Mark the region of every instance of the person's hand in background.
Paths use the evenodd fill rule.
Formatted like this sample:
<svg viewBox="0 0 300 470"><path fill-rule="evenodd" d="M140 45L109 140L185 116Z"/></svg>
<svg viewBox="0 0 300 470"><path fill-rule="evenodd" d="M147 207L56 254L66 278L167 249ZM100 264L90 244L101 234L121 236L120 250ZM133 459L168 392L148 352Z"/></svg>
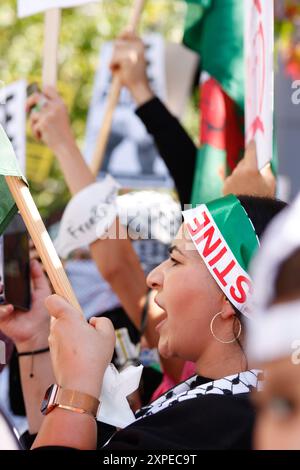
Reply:
<svg viewBox="0 0 300 470"><path fill-rule="evenodd" d="M223 189L223 194L226 195L230 194L241 195L248 195L274 198L276 189L276 180L269 164L259 172L257 161L256 145L255 141L251 141L248 145L246 149L244 158L240 161L230 176L226 178Z"/></svg>
<svg viewBox="0 0 300 470"><path fill-rule="evenodd" d="M45 298L49 296L51 292L49 284L41 265L36 261L31 261L32 299L32 304L29 312L25 312L14 309L13 305L0 305L0 330L15 343L18 352L31 351L44 348L48 346L49 325L49 317L46 309L44 305Z"/></svg>
<svg viewBox="0 0 300 470"><path fill-rule="evenodd" d="M54 87L45 86L42 93L34 93L27 99L26 106L26 111L30 113L29 118L33 136L38 140L42 140L55 154L60 147L61 143L66 141L73 142L74 138L69 119L68 111L62 99ZM40 105L40 110L33 109L38 105Z"/></svg>
<svg viewBox="0 0 300 470"><path fill-rule="evenodd" d="M56 90L52 87L46 86L41 93L34 93L28 99L26 105L26 110L29 114L29 119L33 135L37 140L41 140L45 144L52 150L58 160L67 184L72 194L74 194L90 184L96 182L77 145L71 126L67 109L62 99Z"/></svg>
<svg viewBox="0 0 300 470"><path fill-rule="evenodd" d="M117 74L120 79L122 86L125 86L130 92L133 98L139 106L152 99L154 95L150 87L146 72L147 66L145 55L145 47L141 39L133 33L125 32L119 36L115 43L113 54L110 67L113 74Z"/></svg>

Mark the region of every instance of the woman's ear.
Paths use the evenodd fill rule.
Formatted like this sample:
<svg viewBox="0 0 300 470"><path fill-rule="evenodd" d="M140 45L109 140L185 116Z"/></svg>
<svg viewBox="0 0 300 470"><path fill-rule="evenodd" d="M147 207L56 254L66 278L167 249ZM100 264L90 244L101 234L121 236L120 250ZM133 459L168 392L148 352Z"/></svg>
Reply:
<svg viewBox="0 0 300 470"><path fill-rule="evenodd" d="M229 319L234 316L236 312L235 312L234 308L226 296L223 296L222 303L221 317L224 319Z"/></svg>

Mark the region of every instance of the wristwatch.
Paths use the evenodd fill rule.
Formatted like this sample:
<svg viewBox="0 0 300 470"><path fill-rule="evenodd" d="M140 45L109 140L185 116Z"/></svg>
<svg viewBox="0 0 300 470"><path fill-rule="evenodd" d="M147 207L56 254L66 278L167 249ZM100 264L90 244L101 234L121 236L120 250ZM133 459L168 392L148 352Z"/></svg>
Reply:
<svg viewBox="0 0 300 470"><path fill-rule="evenodd" d="M56 384L52 384L48 389L42 402L41 409L42 414L46 415L50 412L57 407L68 410L83 414L85 413L95 417L97 416L98 409L100 405L100 401L94 397L85 393L64 389Z"/></svg>

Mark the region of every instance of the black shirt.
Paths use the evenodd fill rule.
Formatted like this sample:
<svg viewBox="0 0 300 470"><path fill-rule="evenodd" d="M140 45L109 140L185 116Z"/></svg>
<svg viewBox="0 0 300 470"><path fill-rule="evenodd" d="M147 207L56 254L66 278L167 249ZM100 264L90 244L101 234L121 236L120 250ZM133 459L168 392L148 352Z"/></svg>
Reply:
<svg viewBox="0 0 300 470"><path fill-rule="evenodd" d="M130 450L134 451L143 450L222 450L250 450L252 446L252 434L255 416L248 392L237 395L202 395L195 399L183 401L156 414L138 420L123 430L116 432L108 444L98 451ZM54 447L42 447L35 450L52 450L65 448ZM27 435L27 446L29 444ZM100 427L100 434L102 425Z"/></svg>
<svg viewBox="0 0 300 470"><path fill-rule="evenodd" d="M196 399L183 401L156 414L141 419L115 434L109 443L104 449L108 450L175 449L187 450L236 449L251 449L252 433L254 422L254 411L250 402L248 394L243 394L231 396L210 394L205 396L201 395Z"/></svg>
<svg viewBox="0 0 300 470"><path fill-rule="evenodd" d="M222 382L221 386L229 385L227 389L220 389L220 381L212 382L206 378L195 376L175 387L162 396L162 400L169 399L175 392L176 400L158 412L152 408L152 414L147 415L149 407L142 409L136 414L137 418L144 416L122 430L114 433L108 444L103 447L113 430L105 427L102 423L98 423L98 450L110 451L119 450L148 450L153 449L176 450L203 450L252 449L252 434L254 422L254 411L249 398L249 391L259 385L248 385L248 392L233 393L233 387L237 386L239 382L245 385L244 378L239 373L231 379L226 377ZM178 388L189 383L187 394L193 399L185 399L184 394L177 394ZM204 385L204 394L198 394L196 389ZM160 398L153 402L155 407L160 402ZM216 393L208 393L213 386Z"/></svg>
<svg viewBox="0 0 300 470"><path fill-rule="evenodd" d="M137 109L136 113L146 127L148 131L153 137L160 154L164 161L171 175L174 180L182 207L186 204L190 203L196 160L197 148L192 140L180 123L167 109L161 101L155 97L144 104Z"/></svg>

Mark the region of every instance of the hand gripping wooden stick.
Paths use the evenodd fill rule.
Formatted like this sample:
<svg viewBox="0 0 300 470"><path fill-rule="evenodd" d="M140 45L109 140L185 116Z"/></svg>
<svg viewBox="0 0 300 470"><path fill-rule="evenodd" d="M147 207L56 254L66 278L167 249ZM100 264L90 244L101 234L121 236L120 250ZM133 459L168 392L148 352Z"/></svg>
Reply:
<svg viewBox="0 0 300 470"><path fill-rule="evenodd" d="M91 171L96 177L102 165L108 140L110 134L113 118L114 111L118 103L121 90L121 83L119 78L116 74L113 78L111 88L107 100L106 109L100 131L97 138L96 145L91 164ZM134 32L137 30L143 9L146 0L135 0L130 20L126 29L126 30Z"/></svg>
<svg viewBox="0 0 300 470"><path fill-rule="evenodd" d="M83 314L63 267L41 217L34 201L28 188L21 178L11 176L6 176L5 178L9 188L19 210L25 224L48 275L55 292L59 295L63 297L72 305Z"/></svg>

